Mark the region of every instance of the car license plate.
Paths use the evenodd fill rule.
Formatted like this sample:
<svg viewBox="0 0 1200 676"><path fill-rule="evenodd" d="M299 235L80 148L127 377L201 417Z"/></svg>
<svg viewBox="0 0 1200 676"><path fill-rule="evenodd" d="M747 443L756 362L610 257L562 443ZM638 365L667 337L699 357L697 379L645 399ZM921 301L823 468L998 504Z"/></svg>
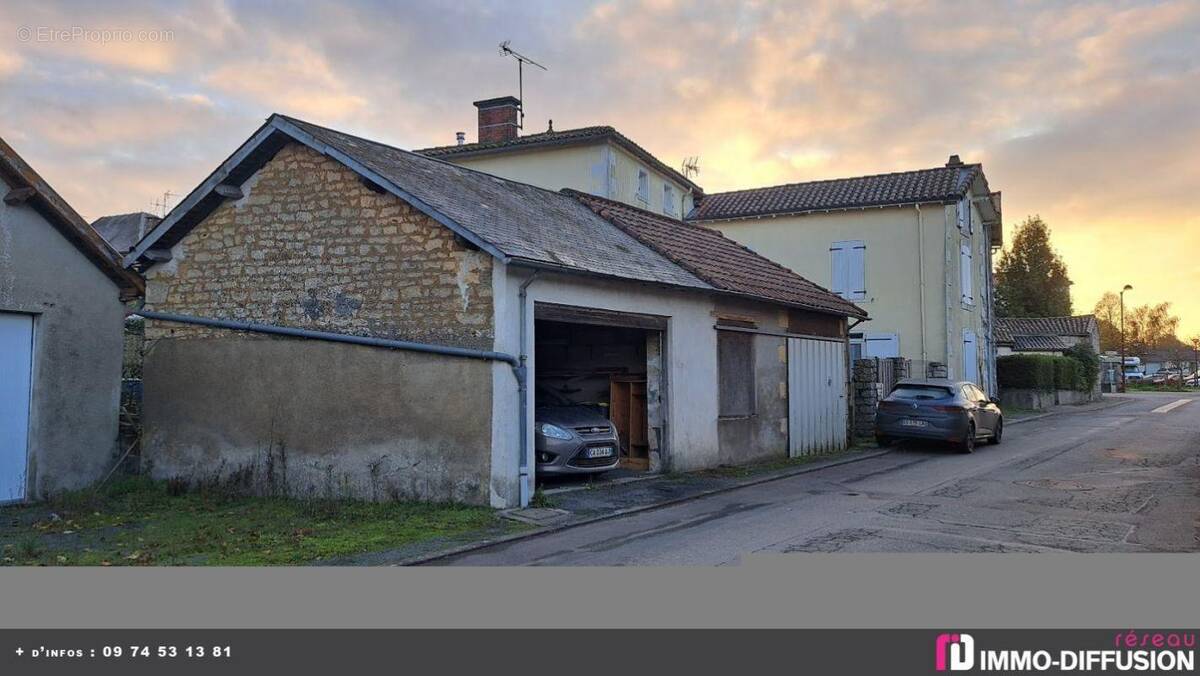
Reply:
<svg viewBox="0 0 1200 676"><path fill-rule="evenodd" d="M588 449L587 454L587 458L604 458L613 456L614 449L611 447L597 447Z"/></svg>
<svg viewBox="0 0 1200 676"><path fill-rule="evenodd" d="M901 426L914 427L927 427L929 422L922 420L906 419L901 421Z"/></svg>

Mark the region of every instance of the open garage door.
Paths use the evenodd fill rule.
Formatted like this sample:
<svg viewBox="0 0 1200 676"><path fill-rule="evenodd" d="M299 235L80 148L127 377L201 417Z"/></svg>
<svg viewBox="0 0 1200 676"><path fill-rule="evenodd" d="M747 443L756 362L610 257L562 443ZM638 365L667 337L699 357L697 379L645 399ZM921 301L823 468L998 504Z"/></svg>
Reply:
<svg viewBox="0 0 1200 676"><path fill-rule="evenodd" d="M647 471L660 469L663 435L663 339L666 318L538 303L535 307L534 343L535 455L539 479L557 475L576 475L619 470Z"/></svg>
<svg viewBox="0 0 1200 676"><path fill-rule="evenodd" d="M845 347L843 341L800 338L789 338L787 342L789 425L789 457L797 457L808 454L834 451L846 448L848 435Z"/></svg>

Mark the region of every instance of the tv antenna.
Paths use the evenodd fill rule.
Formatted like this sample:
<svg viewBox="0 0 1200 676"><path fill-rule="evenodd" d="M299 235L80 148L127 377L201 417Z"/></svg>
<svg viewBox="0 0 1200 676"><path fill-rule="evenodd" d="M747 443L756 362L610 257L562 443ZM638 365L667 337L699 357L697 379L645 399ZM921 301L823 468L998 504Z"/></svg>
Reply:
<svg viewBox="0 0 1200 676"><path fill-rule="evenodd" d="M681 170L684 176L690 180L700 172L699 165L699 156L691 156L689 157L685 157L681 166Z"/></svg>
<svg viewBox="0 0 1200 676"><path fill-rule="evenodd" d="M500 43L499 48L502 56L509 56L515 59L518 64L518 77L519 89L518 98L521 102L519 107L520 115L518 125L518 129L523 129L524 111L523 80L523 65L528 64L547 71L546 67L527 57L517 52L509 47L511 40L506 40Z"/></svg>
<svg viewBox="0 0 1200 676"><path fill-rule="evenodd" d="M153 203L153 205L159 212L160 217L165 217L169 210L171 198L176 197L177 195L168 190L163 193L161 198Z"/></svg>

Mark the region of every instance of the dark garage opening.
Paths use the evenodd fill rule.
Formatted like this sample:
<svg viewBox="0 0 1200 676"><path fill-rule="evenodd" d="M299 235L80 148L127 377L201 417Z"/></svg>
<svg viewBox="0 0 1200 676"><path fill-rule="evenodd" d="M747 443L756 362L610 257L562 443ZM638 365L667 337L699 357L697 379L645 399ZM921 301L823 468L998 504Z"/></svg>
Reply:
<svg viewBox="0 0 1200 676"><path fill-rule="evenodd" d="M652 323L637 318L596 316L590 312L581 317L561 306L544 307L539 304L535 317L535 358L534 393L537 428L541 429L543 422L539 417L559 421L558 428L568 427L572 439L559 442L555 450L564 449L571 456L558 463L558 472L580 475L579 469L605 467L618 472L660 470L661 460L659 453L662 437L661 398L662 331L640 326L602 324L606 319L624 324ZM601 454L612 442L611 431L598 429L607 419L615 428L618 442L613 450L618 458L588 457L589 449ZM543 479L555 473L542 463L550 457L539 455L538 475Z"/></svg>

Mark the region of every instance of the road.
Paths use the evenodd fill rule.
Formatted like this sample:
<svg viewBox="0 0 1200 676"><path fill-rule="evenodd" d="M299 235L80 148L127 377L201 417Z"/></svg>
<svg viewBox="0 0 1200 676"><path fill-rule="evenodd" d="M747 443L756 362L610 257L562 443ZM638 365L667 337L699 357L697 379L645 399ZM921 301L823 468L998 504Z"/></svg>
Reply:
<svg viewBox="0 0 1200 676"><path fill-rule="evenodd" d="M1001 446L981 446L970 456L926 445L903 445L883 456L744 488L676 505L475 551L441 562L450 565L733 565L745 554L759 552L1006 552L1068 551L1096 552L1200 551L1200 396L1174 393L1135 394L1132 402L1100 411L1063 413L1008 427Z"/></svg>

